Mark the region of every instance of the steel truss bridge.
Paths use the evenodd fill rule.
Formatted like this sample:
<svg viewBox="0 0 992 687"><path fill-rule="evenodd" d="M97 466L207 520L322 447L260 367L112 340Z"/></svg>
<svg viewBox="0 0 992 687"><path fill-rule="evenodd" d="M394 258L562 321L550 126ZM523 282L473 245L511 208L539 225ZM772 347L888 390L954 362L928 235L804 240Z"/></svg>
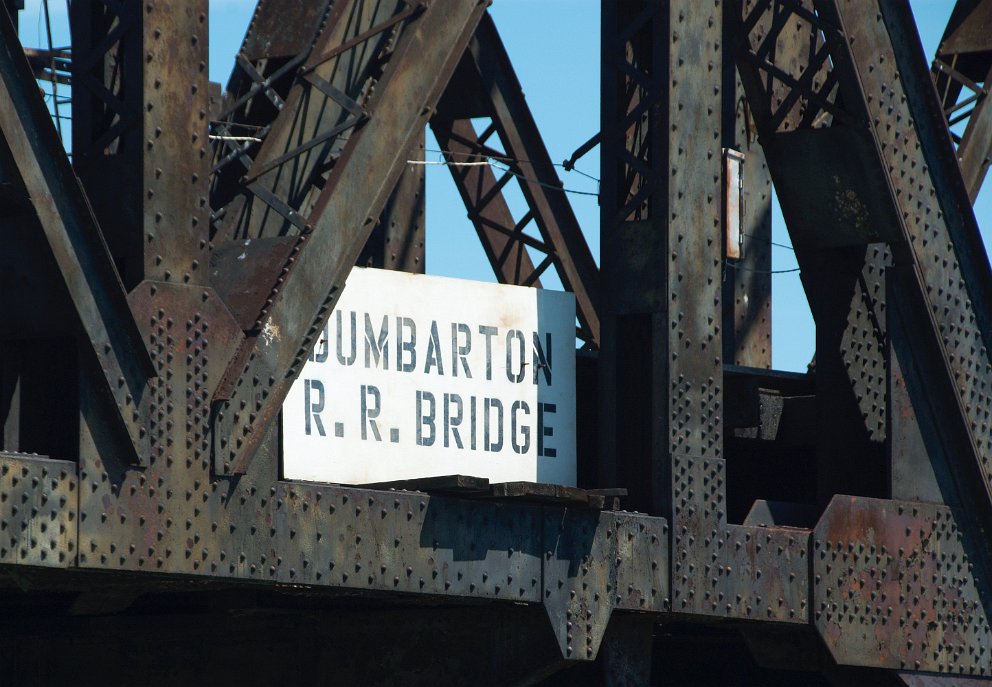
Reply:
<svg viewBox="0 0 992 687"><path fill-rule="evenodd" d="M2 215L0 377L0 666L12 684L275 682L675 685L992 685L992 275L972 208L992 152L992 0L958 0L936 56L924 56L908 3L898 0L634 0L602 3L601 131L576 153L601 146L601 261L594 261L483 0L260 0L224 93L208 80L208 0L73 0L71 48L24 50L16 34L16 12L0 12L0 211ZM506 166L450 165L451 174L499 282L539 287L552 271L577 301L579 485L571 489L446 478L370 487L294 483L280 478L279 409L355 264L418 272L424 267L424 176L405 162L420 154L428 125L451 161L504 160ZM816 358L806 375L771 369L771 195L774 181L816 325ZM72 85L71 163L38 88L38 79ZM727 149L743 152L743 204L728 218ZM528 209L516 215L503 192L517 184Z"/></svg>

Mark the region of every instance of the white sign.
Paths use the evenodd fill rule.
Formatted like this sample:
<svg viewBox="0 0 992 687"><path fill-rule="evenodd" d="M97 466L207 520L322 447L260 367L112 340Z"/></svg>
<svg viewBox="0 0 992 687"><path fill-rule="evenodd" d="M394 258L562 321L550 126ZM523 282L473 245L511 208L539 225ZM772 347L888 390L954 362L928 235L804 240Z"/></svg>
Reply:
<svg viewBox="0 0 992 687"><path fill-rule="evenodd" d="M575 304L570 293L369 269L354 268L339 302L283 406L283 476L288 479L357 484L456 474L486 477L495 482L524 481L574 485L576 473L575 416Z"/></svg>

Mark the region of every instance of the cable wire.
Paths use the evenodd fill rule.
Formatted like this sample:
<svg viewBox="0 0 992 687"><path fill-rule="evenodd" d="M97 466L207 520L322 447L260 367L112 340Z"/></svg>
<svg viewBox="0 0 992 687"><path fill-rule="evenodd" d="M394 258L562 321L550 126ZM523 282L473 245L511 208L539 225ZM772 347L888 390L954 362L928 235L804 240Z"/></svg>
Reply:
<svg viewBox="0 0 992 687"><path fill-rule="evenodd" d="M745 267L741 265L734 264L725 259L724 262L725 266L738 271L742 271L760 274L774 275L781 274L785 274L798 272L802 269L799 267L789 269L777 270L765 270Z"/></svg>

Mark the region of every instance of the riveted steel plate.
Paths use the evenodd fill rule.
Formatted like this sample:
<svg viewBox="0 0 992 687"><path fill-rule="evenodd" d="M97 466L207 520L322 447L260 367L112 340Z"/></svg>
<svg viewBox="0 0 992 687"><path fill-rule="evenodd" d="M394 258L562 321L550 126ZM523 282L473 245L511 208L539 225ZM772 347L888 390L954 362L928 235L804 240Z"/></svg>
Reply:
<svg viewBox="0 0 992 687"><path fill-rule="evenodd" d="M957 397L948 409L956 426L950 429L965 434L971 456L961 466L981 477L985 500L992 497L992 426L989 409L992 405L992 357L987 344L992 333L992 313L988 306L992 281L977 225L926 64L919 58L917 37L908 8L898 3L855 3L847 0L837 3L837 15L847 35L851 57L862 87L865 106L872 122L880 158L886 171L907 254L902 260L915 266L916 290L905 290L915 309L928 308L931 325L926 333L938 351L943 381L951 384Z"/></svg>
<svg viewBox="0 0 992 687"><path fill-rule="evenodd" d="M796 528L750 527L726 523L726 500L725 461L721 459L694 459L679 456L675 458L673 501L675 515L673 537L673 612L728 616L747 619L802 623L808 620L808 559L809 531Z"/></svg>
<svg viewBox="0 0 992 687"><path fill-rule="evenodd" d="M415 492L392 492L324 487L295 483L281 483L272 498L271 529L237 554L243 565L235 572L251 578L389 591L474 596L517 601L538 601L540 592L540 509L518 505L442 499Z"/></svg>
<svg viewBox="0 0 992 687"><path fill-rule="evenodd" d="M590 660L595 658L614 608L660 612L668 609L667 523L664 519L607 511L561 510L548 508L544 516L544 552L543 601L564 656L568 658Z"/></svg>
<svg viewBox="0 0 992 687"><path fill-rule="evenodd" d="M76 561L76 526L77 490L76 466L70 462L22 454L0 453L0 563L66 568Z"/></svg>
<svg viewBox="0 0 992 687"><path fill-rule="evenodd" d="M814 624L838 664L992 676L992 634L988 616L989 586L979 573L976 547L986 543L970 540L964 512L942 506L836 495L814 531L813 569L814 575Z"/></svg>
<svg viewBox="0 0 992 687"><path fill-rule="evenodd" d="M906 687L985 687L992 683L991 679L981 678L963 677L959 675L951 675L916 673L898 673L898 677Z"/></svg>

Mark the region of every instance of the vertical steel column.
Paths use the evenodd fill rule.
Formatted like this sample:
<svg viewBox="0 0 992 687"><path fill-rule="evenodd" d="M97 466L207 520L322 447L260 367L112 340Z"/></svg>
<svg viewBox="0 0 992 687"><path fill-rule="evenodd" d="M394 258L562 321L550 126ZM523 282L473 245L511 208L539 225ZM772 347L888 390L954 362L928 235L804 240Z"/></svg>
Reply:
<svg viewBox="0 0 992 687"><path fill-rule="evenodd" d="M209 172L208 0L143 0L139 2L80 1L72 3L74 113L73 144L75 164L107 238L157 375L144 399L148 448L138 460L153 471L179 464L188 470L195 463L203 467L209 445L209 404L224 364L240 338L231 317L207 285L209 248L208 176ZM103 432L98 419L91 416L85 389L82 403L81 480L106 479L118 466L115 452L90 448ZM91 507L102 495L91 487L83 508Z"/></svg>
<svg viewBox="0 0 992 687"><path fill-rule="evenodd" d="M4 305L5 339L35 335L79 338L82 355L92 375L86 382L99 397L99 410L118 441L129 437L131 446L121 445L119 452L133 459L144 452L148 439L143 410L150 365L107 249L44 104L10 20L0 12L0 184L3 188L3 214L7 220L3 255L0 259L8 285ZM47 379L58 363L46 363L35 354L43 347L35 343L34 350L25 350L21 372L38 379ZM53 416L41 413L35 418L20 418L38 426L29 428L33 436L47 432ZM18 322L60 317L62 321L18 327ZM17 445L16 449L38 451L50 441ZM74 394L68 392L65 407L74 408ZM55 351L72 346L63 341L55 345ZM75 357L75 351L63 351L68 357ZM57 443L74 444L74 438ZM62 310L69 301L71 310ZM20 273L27 261L29 268Z"/></svg>
<svg viewBox="0 0 992 687"><path fill-rule="evenodd" d="M604 286L603 332L600 365L603 470L602 481L628 487L633 508L665 514L671 521L671 608L673 612L803 623L807 617L808 533L795 529L735 525L727 522L726 473L722 432L722 386L723 144L722 2L704 5L674 0L666 3L618 3L603 6L602 206L601 239Z"/></svg>
<svg viewBox="0 0 992 687"><path fill-rule="evenodd" d="M722 124L722 8L719 2L702 7L691 2L606 3L603 9L601 247L604 284L603 341L601 360L603 481L628 487L633 507L663 514L669 510L673 475L686 469L681 460L719 460L722 452L721 301L722 247Z"/></svg>
<svg viewBox="0 0 992 687"><path fill-rule="evenodd" d="M131 289L144 279L187 284L206 284L208 212L207 203L208 147L207 0L144 0L140 2L109 3L98 0L78 0L72 3L70 17L73 35L73 146L75 166L102 226L126 287Z"/></svg>

